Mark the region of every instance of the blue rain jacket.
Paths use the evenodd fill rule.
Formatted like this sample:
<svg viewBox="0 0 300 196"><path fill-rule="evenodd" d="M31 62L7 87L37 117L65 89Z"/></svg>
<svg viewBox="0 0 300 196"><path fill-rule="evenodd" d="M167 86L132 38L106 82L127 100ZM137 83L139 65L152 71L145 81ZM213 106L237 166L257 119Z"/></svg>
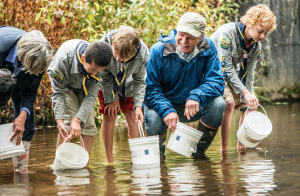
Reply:
<svg viewBox="0 0 300 196"><path fill-rule="evenodd" d="M185 103L188 100L194 100L199 102L201 107L205 106L215 97L222 96L224 91L225 85L223 78L222 71L220 63L215 46L211 39L204 37L197 45L199 53L195 54L189 63L179 56L178 48L176 52L176 44L175 37L178 31L174 30L167 36L160 36L160 42L156 43L150 50L150 53L147 64L147 75L146 84L147 82L146 93L144 103L147 107L151 108L164 118L168 114L176 111L172 105Z"/></svg>

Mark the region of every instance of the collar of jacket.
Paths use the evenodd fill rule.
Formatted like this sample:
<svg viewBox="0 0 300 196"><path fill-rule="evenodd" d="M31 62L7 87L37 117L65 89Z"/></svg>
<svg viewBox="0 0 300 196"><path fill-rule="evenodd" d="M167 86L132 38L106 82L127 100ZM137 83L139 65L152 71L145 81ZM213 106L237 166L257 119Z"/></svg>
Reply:
<svg viewBox="0 0 300 196"><path fill-rule="evenodd" d="M164 49L163 56L167 56L174 53L177 55L178 55L176 52L176 42L175 38L177 34L177 32L175 29L167 36L165 36L161 34L159 40L160 41L164 43ZM198 43L196 47L198 48L199 52L196 56L198 56L200 53L201 55L202 56L206 56L210 55L210 46L207 41L206 38L207 37L203 37Z"/></svg>
<svg viewBox="0 0 300 196"><path fill-rule="evenodd" d="M240 40L238 34L238 33L235 27L235 23L233 23L234 25L235 36L236 44L239 45L240 45ZM257 42L256 41L252 48L253 49L257 47L259 43Z"/></svg>

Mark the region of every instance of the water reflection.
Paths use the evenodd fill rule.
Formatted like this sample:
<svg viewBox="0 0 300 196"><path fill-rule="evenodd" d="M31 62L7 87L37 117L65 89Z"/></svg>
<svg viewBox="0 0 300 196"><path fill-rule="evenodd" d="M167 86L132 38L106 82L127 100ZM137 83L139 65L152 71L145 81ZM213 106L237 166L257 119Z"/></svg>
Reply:
<svg viewBox="0 0 300 196"><path fill-rule="evenodd" d="M245 182L245 187L247 191L247 195L266 195L268 192L273 190L276 186L274 182L274 179L275 167L271 159L266 159L262 156L259 156L259 152L258 152L254 150L248 150L239 154L239 160L241 163L239 166L239 170L240 180Z"/></svg>
<svg viewBox="0 0 300 196"><path fill-rule="evenodd" d="M79 192L78 188L73 188L79 185L85 185L90 183L88 176L90 175L88 169L82 169L78 170L56 170L52 173L56 175L56 179L54 181L57 186L58 191L58 195L71 195L78 194Z"/></svg>
<svg viewBox="0 0 300 196"><path fill-rule="evenodd" d="M193 162L188 162L186 163L180 164L181 167L170 168L169 176L170 180L169 184L170 184L171 187L170 194L177 195L198 195L206 192L203 190L203 182L204 176L201 175L197 166L194 165Z"/></svg>
<svg viewBox="0 0 300 196"><path fill-rule="evenodd" d="M232 161L228 160L228 152L224 153L222 153L221 156L222 158L220 162L220 171L222 178L222 184L221 182L222 191L224 194L231 195L236 195L237 189L238 184L237 183L234 175L234 171L235 169L233 164Z"/></svg>
<svg viewBox="0 0 300 196"><path fill-rule="evenodd" d="M32 173L25 175L14 173L11 159L0 160L0 195L105 195L207 195L212 196L227 195L232 196L239 195L296 195L300 192L299 183L300 171L299 143L300 137L300 103L285 105L265 106L266 111L273 124L273 132L255 150L248 149L240 154L236 151L237 138L236 134L240 115L233 117L229 143L230 149L228 154L220 155L220 138L218 134L207 153L207 157L195 160L187 158L170 151L165 152L167 156L161 159L160 167L142 168L136 168L132 165L128 141L128 131L124 126L120 129L116 128L114 134L114 153L116 157L116 164L108 166L105 162L105 154L102 141L101 134L97 134L94 139L90 162L90 166L86 169L60 173L54 173L49 166L55 160L55 148L57 136L57 132L54 128L38 130L34 136L30 154L29 169Z"/></svg>
<svg viewBox="0 0 300 196"><path fill-rule="evenodd" d="M105 168L104 182L105 181L104 195L113 195L117 192L117 188L115 182L115 181L117 177L116 175L117 171L115 169L114 165L108 165Z"/></svg>
<svg viewBox="0 0 300 196"><path fill-rule="evenodd" d="M162 186L160 178L161 178L161 171L160 164L152 164L150 165L133 165L131 169L131 175L132 183L131 187L132 189L132 193L145 194L160 194L161 192L161 188Z"/></svg>
<svg viewBox="0 0 300 196"><path fill-rule="evenodd" d="M29 175L27 174L22 174L18 172L14 172L13 180L13 184L9 184L0 186L1 193L0 194L1 195L13 195L11 196L18 195L27 196L32 195L32 187L29 180Z"/></svg>
<svg viewBox="0 0 300 196"><path fill-rule="evenodd" d="M78 170L56 170L52 173L55 174L57 177L55 181L54 179L55 185L68 186L90 184L89 178L85 178L90 175L88 169L80 169Z"/></svg>

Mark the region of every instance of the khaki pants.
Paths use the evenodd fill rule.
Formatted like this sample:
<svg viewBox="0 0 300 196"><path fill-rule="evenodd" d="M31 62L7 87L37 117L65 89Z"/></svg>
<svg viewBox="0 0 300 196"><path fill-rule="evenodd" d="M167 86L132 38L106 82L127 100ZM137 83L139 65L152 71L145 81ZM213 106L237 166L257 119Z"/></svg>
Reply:
<svg viewBox="0 0 300 196"><path fill-rule="evenodd" d="M64 116L65 118L64 123L68 132L70 132L70 125L72 121L76 116L80 108L81 102L82 104L83 98L82 93L80 92L67 91L65 95L66 103L65 109L64 112ZM94 117L94 111L95 113L94 106L91 111L85 124L83 123L81 123L81 129L82 127L81 134L89 136L93 136L97 134L98 132L97 128L96 127Z"/></svg>

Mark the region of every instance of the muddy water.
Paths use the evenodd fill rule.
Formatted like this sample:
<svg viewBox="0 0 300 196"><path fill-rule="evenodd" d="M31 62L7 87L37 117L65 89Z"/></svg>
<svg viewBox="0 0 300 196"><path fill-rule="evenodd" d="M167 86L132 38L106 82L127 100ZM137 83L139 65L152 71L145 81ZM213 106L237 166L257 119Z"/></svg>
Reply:
<svg viewBox="0 0 300 196"><path fill-rule="evenodd" d="M29 166L31 173L27 175L22 175L13 171L11 159L0 160L0 195L121 195L250 195L300 195L300 159L299 155L300 149L300 103L285 105L270 105L264 106L273 124L273 133L254 149L249 149L245 152L239 154L235 148L237 140L236 135L240 115L237 111L233 117L230 138L230 149L228 154L221 155L219 151L220 141L219 133L207 153L207 158L196 160L185 158L167 149L165 158L161 160L160 166L146 167L137 167L132 165L127 139L127 128L115 128L114 147L114 153L117 164L111 165L106 165L101 133L94 138L93 150L90 162L90 166L82 170L55 172L48 166L53 162L55 155L55 148L57 133L55 129L46 129L38 130L33 140L31 149Z"/></svg>

